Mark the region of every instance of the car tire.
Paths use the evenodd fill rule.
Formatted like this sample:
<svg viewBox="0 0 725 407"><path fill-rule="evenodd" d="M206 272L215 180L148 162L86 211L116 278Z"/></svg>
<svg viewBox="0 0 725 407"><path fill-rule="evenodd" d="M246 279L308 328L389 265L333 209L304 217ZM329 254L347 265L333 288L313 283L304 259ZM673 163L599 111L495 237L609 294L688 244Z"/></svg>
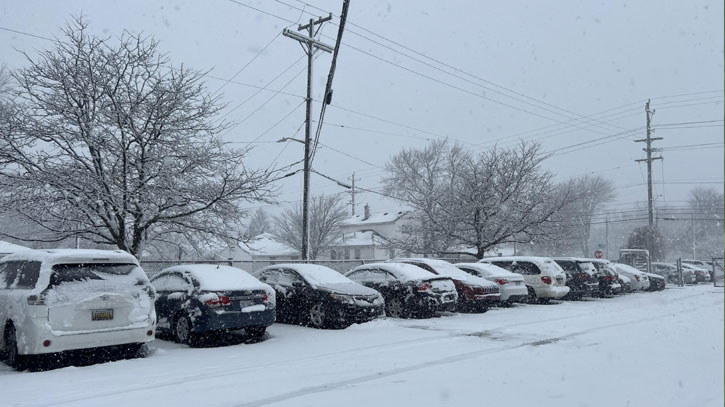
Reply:
<svg viewBox="0 0 725 407"><path fill-rule="evenodd" d="M397 318L407 318L408 316L407 312L405 311L405 307L402 301L396 298L393 298L386 302L385 307L386 315L390 317Z"/></svg>
<svg viewBox="0 0 725 407"><path fill-rule="evenodd" d="M314 327L319 329L327 327L327 318L325 306L320 301L311 307L309 311L309 317L308 315L310 325Z"/></svg>
<svg viewBox="0 0 725 407"><path fill-rule="evenodd" d="M134 343L125 346L125 357L128 359L144 358L148 356L149 350L147 344L143 343Z"/></svg>
<svg viewBox="0 0 725 407"><path fill-rule="evenodd" d="M173 330L173 334L174 340L178 343L189 345L193 345L196 341L195 340L195 335L192 331L192 324L191 320L188 315L184 313L180 313L174 320Z"/></svg>
<svg viewBox="0 0 725 407"><path fill-rule="evenodd" d="M535 291L533 287L529 286L527 286L528 296L526 301L530 304L534 304L538 303L538 298Z"/></svg>
<svg viewBox="0 0 725 407"><path fill-rule="evenodd" d="M245 334L250 338L254 338L255 339L263 337L266 331L266 327L248 327L243 330L245 330Z"/></svg>
<svg viewBox="0 0 725 407"><path fill-rule="evenodd" d="M6 327L4 334L5 352L5 361L7 365L17 370L23 370L27 367L26 363L28 358L24 355L19 354L17 346L17 337L15 328L12 324Z"/></svg>

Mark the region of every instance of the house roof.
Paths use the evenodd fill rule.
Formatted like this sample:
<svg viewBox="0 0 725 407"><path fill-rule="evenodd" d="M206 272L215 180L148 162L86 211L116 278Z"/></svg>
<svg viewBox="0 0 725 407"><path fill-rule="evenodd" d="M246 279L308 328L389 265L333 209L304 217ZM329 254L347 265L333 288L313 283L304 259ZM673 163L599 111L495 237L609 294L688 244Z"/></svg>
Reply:
<svg viewBox="0 0 725 407"><path fill-rule="evenodd" d="M364 215L357 215L349 218L343 221L342 224L350 226L357 225L366 225L386 223L392 223L396 221L408 213L408 211L404 210L397 211L393 211L376 213L371 214L367 219L364 219Z"/></svg>
<svg viewBox="0 0 725 407"><path fill-rule="evenodd" d="M282 242L275 236L269 233L264 233L255 237L250 241L245 244L241 244L243 249L253 256L282 256L299 255L299 251L286 245L286 244Z"/></svg>

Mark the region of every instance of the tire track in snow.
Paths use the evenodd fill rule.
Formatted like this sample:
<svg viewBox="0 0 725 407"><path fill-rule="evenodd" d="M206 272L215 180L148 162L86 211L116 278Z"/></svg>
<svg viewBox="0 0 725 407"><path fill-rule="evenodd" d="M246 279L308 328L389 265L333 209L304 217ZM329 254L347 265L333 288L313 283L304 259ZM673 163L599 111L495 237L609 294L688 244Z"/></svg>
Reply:
<svg viewBox="0 0 725 407"><path fill-rule="evenodd" d="M323 359L340 355L374 350L386 351L413 344L424 344L444 340L461 338L449 333L428 338L422 338L412 339L342 350L334 352L305 356L300 358L290 359L224 370L214 369L213 373L204 373L170 379L165 381L131 386L122 389L91 394L71 398L59 399L53 399L51 405L61 405L98 398L177 385L191 383L226 376L233 374L251 372L276 366L283 366L292 363ZM48 401L31 401L11 404L15 406L39 407L49 405Z"/></svg>
<svg viewBox="0 0 725 407"><path fill-rule="evenodd" d="M635 324L662 318L671 317L672 313L667 313L634 320L595 327L556 337L487 349L468 352L439 359L374 373L334 382L308 387L253 401L237 404L232 404L231 407L253 407L267 405L312 394L335 390L384 378L427 368L450 364L472 358L476 358L487 355L509 351L528 346L541 346L587 334L593 332ZM680 311L678 314L702 311L699 307Z"/></svg>

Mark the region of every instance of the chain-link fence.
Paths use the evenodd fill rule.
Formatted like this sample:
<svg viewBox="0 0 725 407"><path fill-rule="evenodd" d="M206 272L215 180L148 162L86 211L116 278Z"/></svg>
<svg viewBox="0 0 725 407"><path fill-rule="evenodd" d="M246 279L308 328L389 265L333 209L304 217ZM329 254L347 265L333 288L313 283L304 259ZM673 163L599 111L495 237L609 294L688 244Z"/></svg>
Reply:
<svg viewBox="0 0 725 407"><path fill-rule="evenodd" d="M179 261L167 260L142 260L141 265L150 278L164 269L170 267L183 264L212 264L229 265L250 272L256 271L264 267L275 264L292 263L302 263L302 260L247 260L243 261L223 260L213 260L193 261L183 260ZM370 259L356 259L354 260L311 260L306 263L325 266L344 274L359 265L386 261L388 259L380 259L376 260ZM475 259L442 259L454 263L459 262L476 261Z"/></svg>

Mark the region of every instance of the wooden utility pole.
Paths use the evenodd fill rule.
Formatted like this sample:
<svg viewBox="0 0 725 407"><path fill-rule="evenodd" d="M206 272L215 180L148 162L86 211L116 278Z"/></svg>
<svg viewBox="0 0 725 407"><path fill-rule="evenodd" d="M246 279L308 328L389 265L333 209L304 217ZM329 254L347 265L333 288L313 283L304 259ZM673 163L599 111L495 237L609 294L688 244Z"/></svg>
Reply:
<svg viewBox="0 0 725 407"><path fill-rule="evenodd" d="M348 178L351 180L351 197L352 215L354 218L355 214L355 196L356 192L355 185L355 181L358 180L358 181L361 179L356 179L355 174L353 171L352 176L352 177Z"/></svg>
<svg viewBox="0 0 725 407"><path fill-rule="evenodd" d="M326 17L321 17L316 20L310 19L308 24L298 26L298 31L308 30L308 37L285 28L283 31L283 35L300 42L308 57L307 87L306 102L305 141L304 164L303 172L304 174L302 217L303 215L302 236L302 251L301 255L303 260L308 260L309 220L309 198L310 156L311 126L312 90L312 83L313 55L318 49L330 53L334 50L332 47L315 39L315 36L319 30L319 27L315 31L315 26L319 26L323 23L333 19L331 14Z"/></svg>
<svg viewBox="0 0 725 407"><path fill-rule="evenodd" d="M637 162L647 162L648 188L648 219L650 228L654 228L654 202L653 193L652 170L652 162L655 160L661 160L663 159L661 155L657 157L652 157L652 152L661 152L661 149L653 149L651 145L653 141L662 140L662 137L651 137L651 134L655 131L651 129L651 119L655 111L650 109L650 100L648 100L645 107L646 117L646 122L647 126L646 130L647 137L644 139L635 140L635 142L645 142L647 147L642 149L647 153L647 158L635 160Z"/></svg>

